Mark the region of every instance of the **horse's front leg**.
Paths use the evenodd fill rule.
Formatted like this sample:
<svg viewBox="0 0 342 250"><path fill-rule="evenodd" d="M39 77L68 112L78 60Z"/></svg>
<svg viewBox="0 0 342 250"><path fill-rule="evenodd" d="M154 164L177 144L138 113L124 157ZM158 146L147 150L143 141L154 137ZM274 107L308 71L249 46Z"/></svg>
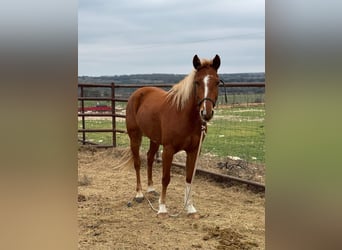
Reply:
<svg viewBox="0 0 342 250"><path fill-rule="evenodd" d="M163 173L162 176L162 192L159 201L159 205L158 216L161 217L168 217L168 214L165 203L166 199L166 193L170 180L170 171L174 153L174 151L173 147L169 146L164 146L162 156Z"/></svg>
<svg viewBox="0 0 342 250"><path fill-rule="evenodd" d="M192 189L191 185L193 174L195 167L197 152L198 149L196 148L197 149L187 152L186 165L186 176L185 191L184 202L186 210L189 216L196 218L198 217L197 211L194 206L193 204L192 197Z"/></svg>

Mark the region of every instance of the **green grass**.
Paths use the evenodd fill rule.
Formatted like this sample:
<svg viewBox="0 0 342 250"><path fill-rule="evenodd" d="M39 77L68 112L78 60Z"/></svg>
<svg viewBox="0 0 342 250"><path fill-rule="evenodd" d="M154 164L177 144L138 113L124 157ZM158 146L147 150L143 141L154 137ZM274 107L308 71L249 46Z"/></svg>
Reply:
<svg viewBox="0 0 342 250"><path fill-rule="evenodd" d="M265 111L264 106L261 105L257 107L217 108L214 118L208 125L208 132L205 140L203 144L203 152L209 152L212 154L220 156L237 156L245 160L261 163L265 163L265 138L264 123Z"/></svg>
<svg viewBox="0 0 342 250"><path fill-rule="evenodd" d="M104 100L94 101L88 100L83 101L84 103L84 107L94 107L98 105L104 105L111 106L111 101ZM123 103L117 103L116 102L115 107L121 109L125 109L125 104ZM78 107L81 107L82 101L78 101Z"/></svg>
<svg viewBox="0 0 342 250"><path fill-rule="evenodd" d="M265 94L263 93L227 93L227 104L231 104L252 103L257 103L262 102L265 98ZM224 95L220 95L218 98L218 103L221 104L225 104L225 97Z"/></svg>
<svg viewBox="0 0 342 250"><path fill-rule="evenodd" d="M214 117L208 125L208 132L202 146L202 152L224 157L225 156L237 156L249 162L265 163L265 136L264 125L265 109L263 105L261 105L254 107L232 107L228 108L222 105L220 105L215 111ZM112 142L112 133L86 133L87 140L104 145L110 145ZM86 128L111 128L111 120L86 120ZM117 133L117 146L129 146L129 140L127 134ZM125 129L125 121L119 121L116 123L117 129ZM149 143L147 138L144 138L142 145L143 150L147 151ZM79 128L83 128L80 120L79 122ZM79 133L79 137L81 137L83 133Z"/></svg>
<svg viewBox="0 0 342 250"><path fill-rule="evenodd" d="M95 143L102 145L111 145L112 143L112 132L87 132L86 135L86 140ZM109 119L100 119L98 120L86 120L85 123L85 128L88 129L111 129L112 127L112 121ZM117 133L116 136L116 142L117 146L122 146L124 147L129 145L129 139L127 135L128 134L121 133ZM117 129L126 130L125 123L124 121L117 121L116 123L116 127ZM149 145L147 138L144 138L142 144L143 149L147 150ZM78 124L78 128L82 130L82 123L79 119ZM78 136L81 140L83 134L79 131Z"/></svg>

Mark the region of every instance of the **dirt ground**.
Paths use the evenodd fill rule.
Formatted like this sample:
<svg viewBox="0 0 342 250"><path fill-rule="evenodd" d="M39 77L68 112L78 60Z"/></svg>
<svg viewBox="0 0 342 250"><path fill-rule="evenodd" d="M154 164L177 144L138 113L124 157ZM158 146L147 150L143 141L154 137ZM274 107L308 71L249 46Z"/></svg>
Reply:
<svg viewBox="0 0 342 250"><path fill-rule="evenodd" d="M220 157L213 155L209 153L201 154L199 159L198 168L210 171L210 172L228 175L256 182L261 184L265 184L265 164L259 164L251 162L247 162L242 159L236 159L232 157ZM174 156L174 161L184 164L186 159L186 155L184 151L181 151Z"/></svg>
<svg viewBox="0 0 342 250"><path fill-rule="evenodd" d="M194 204L200 215L200 219L188 218L186 214L182 213L177 217L170 217L166 219L160 219L150 207L146 199L140 204L132 200L135 195L135 172L133 166L121 169L115 169L123 153L123 149L100 149L80 148L78 155L78 176L79 180L78 191L78 197L79 249L265 249L265 198L263 193L254 193L243 187L236 187L212 181L203 177L196 176L192 188ZM166 204L170 214L174 214L182 210L185 184L184 170L172 168L171 182L168 188ZM161 192L161 165L155 163L153 173L154 185L157 191ZM143 189L147 188L146 157L142 155L142 170L141 170ZM158 208L158 197L150 197L154 206Z"/></svg>

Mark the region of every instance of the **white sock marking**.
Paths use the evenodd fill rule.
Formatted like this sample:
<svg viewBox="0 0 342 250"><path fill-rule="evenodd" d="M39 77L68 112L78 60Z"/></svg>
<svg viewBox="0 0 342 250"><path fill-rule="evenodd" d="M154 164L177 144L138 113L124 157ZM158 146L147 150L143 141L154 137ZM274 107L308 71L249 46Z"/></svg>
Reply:
<svg viewBox="0 0 342 250"><path fill-rule="evenodd" d="M184 202L186 206L187 212L189 214L194 213L198 212L197 211L193 205L192 202L192 193L190 189L191 189L191 184L187 183L186 182L185 191Z"/></svg>
<svg viewBox="0 0 342 250"><path fill-rule="evenodd" d="M141 198L145 196L143 194L142 191L138 191L135 197L137 198Z"/></svg>
<svg viewBox="0 0 342 250"><path fill-rule="evenodd" d="M159 204L159 207L158 214L163 213L167 213L166 205L164 204Z"/></svg>
<svg viewBox="0 0 342 250"><path fill-rule="evenodd" d="M187 208L187 213L190 214L198 212L197 211L193 205L191 204L192 205L188 205Z"/></svg>
<svg viewBox="0 0 342 250"><path fill-rule="evenodd" d="M151 192L155 191L154 187L152 186L148 186L147 191L147 192Z"/></svg>

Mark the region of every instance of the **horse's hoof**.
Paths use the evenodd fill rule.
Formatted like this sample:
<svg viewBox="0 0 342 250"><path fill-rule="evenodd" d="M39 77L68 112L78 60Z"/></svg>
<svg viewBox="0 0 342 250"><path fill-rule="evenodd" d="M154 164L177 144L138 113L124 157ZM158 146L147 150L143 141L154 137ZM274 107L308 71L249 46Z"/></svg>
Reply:
<svg viewBox="0 0 342 250"><path fill-rule="evenodd" d="M135 197L134 200L138 203L142 203L142 202L144 199L144 197Z"/></svg>
<svg viewBox="0 0 342 250"><path fill-rule="evenodd" d="M169 214L167 213L159 213L158 212L157 217L161 219L165 219L169 217Z"/></svg>
<svg viewBox="0 0 342 250"><path fill-rule="evenodd" d="M192 219L199 219L202 217L198 214L200 213L189 213L187 216Z"/></svg>

